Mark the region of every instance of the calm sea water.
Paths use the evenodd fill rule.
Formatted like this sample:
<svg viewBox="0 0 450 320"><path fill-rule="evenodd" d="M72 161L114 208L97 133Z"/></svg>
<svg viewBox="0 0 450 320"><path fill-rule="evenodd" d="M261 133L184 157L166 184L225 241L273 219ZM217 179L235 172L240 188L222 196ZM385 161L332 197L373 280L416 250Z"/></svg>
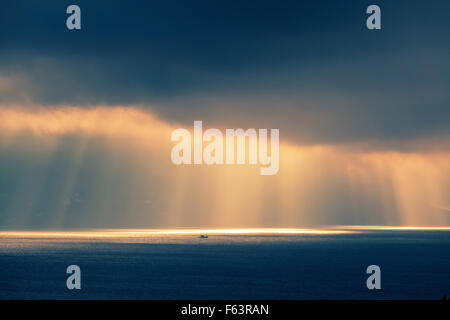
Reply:
<svg viewBox="0 0 450 320"><path fill-rule="evenodd" d="M198 234L128 233L119 235L98 233L86 234L28 234L0 234L0 299L7 299L440 299L444 293L450 294L450 230L353 230L352 233L334 233L290 234L281 233L251 234L209 234L209 239L200 239ZM82 273L82 290L68 290L66 286L66 267L73 264L79 265ZM380 265L382 290L367 290L366 285L366 267L373 264Z"/></svg>

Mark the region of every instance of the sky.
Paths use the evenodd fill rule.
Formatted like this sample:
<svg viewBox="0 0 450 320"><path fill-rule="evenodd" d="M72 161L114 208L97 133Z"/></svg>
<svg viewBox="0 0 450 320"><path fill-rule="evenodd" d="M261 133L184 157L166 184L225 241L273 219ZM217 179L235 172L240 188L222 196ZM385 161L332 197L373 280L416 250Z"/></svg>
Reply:
<svg viewBox="0 0 450 320"><path fill-rule="evenodd" d="M325 225L404 225L425 226L450 225L450 26L448 1L304 1L121 1L7 1L2 1L0 13L0 229L215 227L287 227ZM171 132L177 128L192 129L194 120L202 120L204 128L278 128L280 132L280 170L275 176L259 176L259 167L247 165L177 166L170 162ZM81 7L81 30L67 30L66 25L66 7L75 3ZM366 8L375 3L381 8L382 30L368 30Z"/></svg>

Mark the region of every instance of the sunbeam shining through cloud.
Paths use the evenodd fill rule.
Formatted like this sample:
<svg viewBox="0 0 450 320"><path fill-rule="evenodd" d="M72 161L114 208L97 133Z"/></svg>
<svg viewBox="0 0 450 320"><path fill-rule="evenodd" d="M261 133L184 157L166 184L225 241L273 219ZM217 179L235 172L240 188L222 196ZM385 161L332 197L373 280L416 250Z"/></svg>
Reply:
<svg viewBox="0 0 450 320"><path fill-rule="evenodd" d="M449 204L450 153L425 150L416 152L387 151L360 149L343 145L300 145L280 140L280 172L273 177L259 176L258 169L247 165L194 167L187 165L176 167L170 161L170 134L178 125L158 118L151 111L135 107L114 107L96 106L86 107L28 108L6 107L0 108L1 124L0 151L3 155L0 167L3 177L0 202L3 209L2 227L47 228L94 227L213 227L292 226L348 224L423 226L449 225L449 214L440 204Z"/></svg>

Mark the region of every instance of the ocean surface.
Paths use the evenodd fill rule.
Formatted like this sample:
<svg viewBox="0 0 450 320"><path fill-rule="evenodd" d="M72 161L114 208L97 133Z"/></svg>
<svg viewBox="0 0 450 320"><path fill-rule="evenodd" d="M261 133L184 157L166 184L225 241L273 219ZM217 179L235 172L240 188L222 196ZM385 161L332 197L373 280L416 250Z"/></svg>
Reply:
<svg viewBox="0 0 450 320"><path fill-rule="evenodd" d="M197 230L193 229L157 230L104 230L60 232L12 232L0 231L0 299L440 299L444 293L450 294L450 228L434 229L367 228L363 227L329 227L316 229L283 229ZM381 290L368 290L366 286L366 267L374 264L381 268ZM81 290L68 290L66 286L66 268L70 265L78 265L81 269ZM209 235L207 239L199 238L201 234Z"/></svg>

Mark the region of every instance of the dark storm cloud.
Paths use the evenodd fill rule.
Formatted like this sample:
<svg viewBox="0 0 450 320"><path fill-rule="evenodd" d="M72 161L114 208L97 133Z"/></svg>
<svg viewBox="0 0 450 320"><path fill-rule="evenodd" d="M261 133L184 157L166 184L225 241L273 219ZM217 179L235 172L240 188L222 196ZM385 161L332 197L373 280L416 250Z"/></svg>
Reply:
<svg viewBox="0 0 450 320"><path fill-rule="evenodd" d="M4 103L22 101L44 104L138 104L151 107L166 119L189 123L196 119L203 119L215 124L249 126L279 127L286 138L307 143L323 143L371 139L394 139L415 138L449 132L450 112L450 45L448 41L450 26L448 1L376 1L382 9L382 31L368 31L365 26L365 10L370 3L362 1L150 1L133 3L122 1L75 1L82 9L82 31L70 31L65 28L66 8L73 1L7 1L2 3L0 33L0 100Z"/></svg>

